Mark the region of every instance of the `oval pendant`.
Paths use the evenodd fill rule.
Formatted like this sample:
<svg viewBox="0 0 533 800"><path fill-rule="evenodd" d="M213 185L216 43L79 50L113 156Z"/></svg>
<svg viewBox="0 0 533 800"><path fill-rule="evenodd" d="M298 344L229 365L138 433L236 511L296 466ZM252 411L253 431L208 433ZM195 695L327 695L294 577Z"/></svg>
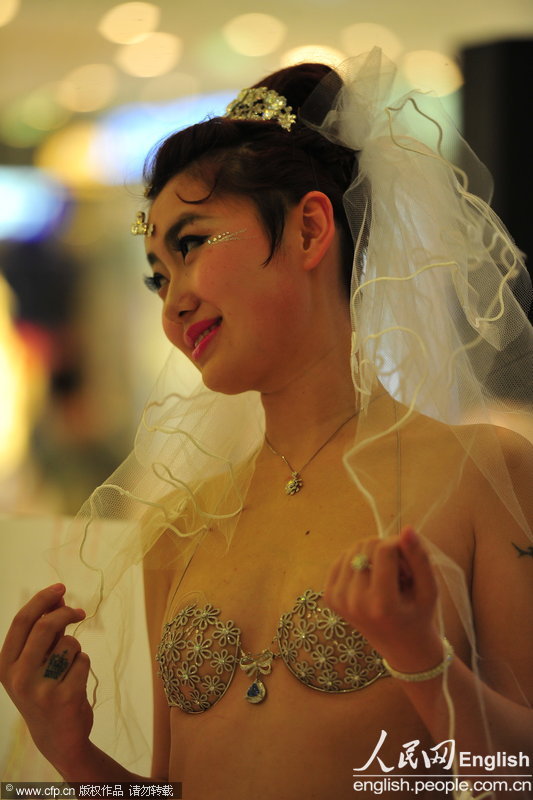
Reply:
<svg viewBox="0 0 533 800"><path fill-rule="evenodd" d="M303 482L300 476L297 472L293 472L291 478L285 486L285 493L288 495L293 495L299 492L303 486Z"/></svg>
<svg viewBox="0 0 533 800"><path fill-rule="evenodd" d="M262 702L266 696L266 688L262 681L256 679L250 686L247 691L245 696L249 703L256 704Z"/></svg>

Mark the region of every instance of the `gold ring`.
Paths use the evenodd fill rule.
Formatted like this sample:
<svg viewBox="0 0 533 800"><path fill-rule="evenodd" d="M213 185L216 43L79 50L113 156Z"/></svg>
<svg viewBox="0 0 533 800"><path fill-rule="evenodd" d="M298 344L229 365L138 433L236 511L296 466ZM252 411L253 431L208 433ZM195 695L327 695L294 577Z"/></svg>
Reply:
<svg viewBox="0 0 533 800"><path fill-rule="evenodd" d="M371 563L369 558L365 554L361 553L355 556L351 561L351 565L354 570L358 572L362 572L367 571L371 569Z"/></svg>

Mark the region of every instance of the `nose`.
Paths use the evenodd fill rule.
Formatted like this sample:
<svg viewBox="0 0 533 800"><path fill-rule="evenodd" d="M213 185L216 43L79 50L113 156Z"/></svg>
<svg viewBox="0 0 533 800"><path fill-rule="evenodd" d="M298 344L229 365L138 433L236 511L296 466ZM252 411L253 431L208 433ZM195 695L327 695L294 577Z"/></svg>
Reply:
<svg viewBox="0 0 533 800"><path fill-rule="evenodd" d="M169 283L164 301L163 312L164 321L171 324L185 324L191 313L197 310L200 300L191 288L188 282L181 276L180 278L172 277Z"/></svg>

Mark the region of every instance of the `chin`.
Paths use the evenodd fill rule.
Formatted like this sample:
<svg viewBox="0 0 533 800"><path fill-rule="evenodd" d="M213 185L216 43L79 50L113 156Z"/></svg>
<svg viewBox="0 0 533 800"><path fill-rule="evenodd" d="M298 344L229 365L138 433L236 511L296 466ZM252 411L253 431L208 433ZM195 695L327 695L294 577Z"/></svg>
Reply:
<svg viewBox="0 0 533 800"><path fill-rule="evenodd" d="M202 379L205 386L212 391L228 395L235 395L254 390L256 388L251 376L246 375L242 370L237 373L234 371L222 371L213 369L209 369L208 365L202 372Z"/></svg>

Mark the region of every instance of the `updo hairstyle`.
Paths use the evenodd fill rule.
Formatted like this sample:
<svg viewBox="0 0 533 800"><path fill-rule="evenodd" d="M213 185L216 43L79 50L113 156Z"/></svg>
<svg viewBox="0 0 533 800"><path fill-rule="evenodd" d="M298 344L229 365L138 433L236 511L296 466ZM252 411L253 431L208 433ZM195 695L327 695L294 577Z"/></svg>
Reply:
<svg viewBox="0 0 533 800"><path fill-rule="evenodd" d="M335 80L337 74L325 64L307 63L279 70L257 83L256 87L265 86L285 97L297 119L289 132L275 122L230 119L223 117L215 117L172 134L149 155L144 168L145 197L154 200L170 179L186 170L212 188L206 197L192 201L182 197L183 202L202 203L215 193L246 196L256 205L272 247L267 262L271 259L282 240L286 213L309 191L318 190L326 194L331 201L340 241L343 283L349 298L354 251L354 244L343 206L343 194L357 174L357 160L353 151L332 143L298 119L299 110L318 83L328 75Z"/></svg>

